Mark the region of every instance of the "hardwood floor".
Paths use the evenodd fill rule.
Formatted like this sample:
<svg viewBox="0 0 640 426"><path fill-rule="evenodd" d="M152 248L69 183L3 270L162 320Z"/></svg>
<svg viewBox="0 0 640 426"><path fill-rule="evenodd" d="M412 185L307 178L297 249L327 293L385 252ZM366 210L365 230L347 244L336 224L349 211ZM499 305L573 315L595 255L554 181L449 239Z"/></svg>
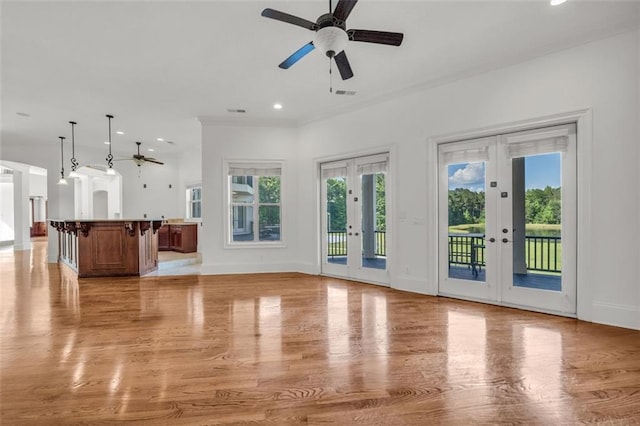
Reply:
<svg viewBox="0 0 640 426"><path fill-rule="evenodd" d="M45 264L45 243L35 242L33 252L0 251L2 329L1 334L0 424L97 424L133 422L143 424L336 424L340 425L515 424L563 425L587 422L618 425L640 424L640 332L505 308L408 293L336 279L296 274L275 274L232 276L185 276L78 280L57 266Z"/></svg>

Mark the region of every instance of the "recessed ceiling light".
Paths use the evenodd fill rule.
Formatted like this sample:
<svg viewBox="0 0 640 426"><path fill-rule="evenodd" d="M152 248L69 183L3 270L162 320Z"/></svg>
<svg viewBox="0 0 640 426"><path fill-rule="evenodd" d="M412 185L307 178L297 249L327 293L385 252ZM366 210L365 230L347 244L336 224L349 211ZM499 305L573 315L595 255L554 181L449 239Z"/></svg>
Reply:
<svg viewBox="0 0 640 426"><path fill-rule="evenodd" d="M157 138L157 141L162 142L165 140L162 138Z"/></svg>
<svg viewBox="0 0 640 426"><path fill-rule="evenodd" d="M124 135L124 132L122 131L117 131L116 133L119 135Z"/></svg>
<svg viewBox="0 0 640 426"><path fill-rule="evenodd" d="M276 103L273 106L273 108L279 110L283 108L282 104Z"/></svg>
<svg viewBox="0 0 640 426"><path fill-rule="evenodd" d="M156 151L152 148L148 148L147 150L151 152Z"/></svg>
<svg viewBox="0 0 640 426"><path fill-rule="evenodd" d="M567 1L565 0L551 0L550 3L552 6L556 6L561 4Z"/></svg>
<svg viewBox="0 0 640 426"><path fill-rule="evenodd" d="M110 145L110 142L109 141L105 141L104 144L106 145Z"/></svg>

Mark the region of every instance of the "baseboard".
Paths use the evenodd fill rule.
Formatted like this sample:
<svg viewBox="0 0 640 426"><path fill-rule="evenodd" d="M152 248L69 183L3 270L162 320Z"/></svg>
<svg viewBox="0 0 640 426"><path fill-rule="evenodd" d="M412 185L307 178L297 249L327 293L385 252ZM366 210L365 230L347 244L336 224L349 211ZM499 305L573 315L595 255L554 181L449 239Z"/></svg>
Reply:
<svg viewBox="0 0 640 426"><path fill-rule="evenodd" d="M593 302L592 307L592 322L638 330L640 330L640 308L628 305L621 305L603 302Z"/></svg>
<svg viewBox="0 0 640 426"><path fill-rule="evenodd" d="M394 289L416 293L427 295L436 295L429 292L429 289L432 288L426 280L407 275L399 275L401 276L392 277L390 287Z"/></svg>

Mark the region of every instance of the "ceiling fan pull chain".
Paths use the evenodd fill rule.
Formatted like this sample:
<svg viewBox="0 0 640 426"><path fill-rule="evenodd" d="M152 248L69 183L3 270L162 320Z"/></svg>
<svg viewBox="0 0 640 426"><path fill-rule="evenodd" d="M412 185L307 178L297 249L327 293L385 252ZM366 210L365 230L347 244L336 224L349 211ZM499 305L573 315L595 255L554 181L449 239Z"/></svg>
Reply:
<svg viewBox="0 0 640 426"><path fill-rule="evenodd" d="M331 58L329 58L329 68L330 84L330 88L329 92L332 93L332 67Z"/></svg>

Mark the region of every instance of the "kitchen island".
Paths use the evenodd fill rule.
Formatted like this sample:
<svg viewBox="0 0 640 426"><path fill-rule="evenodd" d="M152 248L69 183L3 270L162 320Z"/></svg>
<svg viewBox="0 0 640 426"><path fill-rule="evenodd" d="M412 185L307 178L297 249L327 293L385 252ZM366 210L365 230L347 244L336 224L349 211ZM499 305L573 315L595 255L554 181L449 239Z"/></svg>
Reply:
<svg viewBox="0 0 640 426"><path fill-rule="evenodd" d="M63 220L49 219L50 225L58 231L58 260L76 272L79 278L93 277L140 276L156 270L158 265L158 238L157 231L162 225L162 220L133 219L129 220L116 219L112 220L97 220L75 219Z"/></svg>

